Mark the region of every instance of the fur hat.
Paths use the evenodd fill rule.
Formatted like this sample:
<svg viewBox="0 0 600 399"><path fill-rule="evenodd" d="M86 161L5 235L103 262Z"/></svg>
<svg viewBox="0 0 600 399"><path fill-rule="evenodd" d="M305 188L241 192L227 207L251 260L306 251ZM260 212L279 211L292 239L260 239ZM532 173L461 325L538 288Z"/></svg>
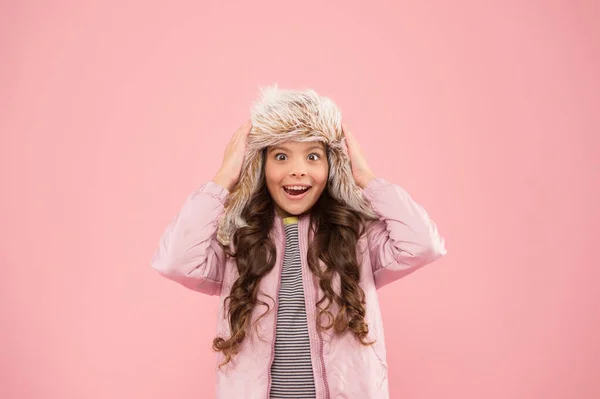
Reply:
<svg viewBox="0 0 600 399"><path fill-rule="evenodd" d="M329 165L327 188L332 197L371 219L377 217L368 202L363 198L362 191L356 184L353 177L349 157L343 145L344 137L341 122L341 113L331 99L318 95L314 90L281 90L275 84L261 89L259 98L253 105L251 111L252 128L247 137L246 150L239 180L225 200L225 210L219 221L217 240L224 245L229 245L234 232L239 228L248 225L242 216L242 211L256 192L263 178L263 149L269 146L281 144L286 141L299 141L303 142L320 141L326 145Z"/></svg>

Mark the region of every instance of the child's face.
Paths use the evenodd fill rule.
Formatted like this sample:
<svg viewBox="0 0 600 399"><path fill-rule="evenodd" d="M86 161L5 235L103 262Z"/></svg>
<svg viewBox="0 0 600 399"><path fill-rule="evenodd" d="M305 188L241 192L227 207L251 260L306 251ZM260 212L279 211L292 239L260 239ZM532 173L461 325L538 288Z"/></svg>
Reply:
<svg viewBox="0 0 600 399"><path fill-rule="evenodd" d="M294 215L299 215L309 210L316 203L326 186L329 168L325 146L322 142L305 142L289 141L279 145L268 147L266 153L265 174L267 187L276 205L278 213L283 217ZM309 190L294 192L290 192L288 188L294 186L309 186Z"/></svg>

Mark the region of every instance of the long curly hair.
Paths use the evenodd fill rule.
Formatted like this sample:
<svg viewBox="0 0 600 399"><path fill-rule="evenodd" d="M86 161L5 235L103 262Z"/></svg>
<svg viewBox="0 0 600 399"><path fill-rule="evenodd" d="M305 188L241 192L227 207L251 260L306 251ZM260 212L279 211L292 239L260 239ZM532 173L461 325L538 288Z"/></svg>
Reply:
<svg viewBox="0 0 600 399"><path fill-rule="evenodd" d="M316 303L318 329L325 330L333 328L336 334L340 334L348 329L352 330L356 339L363 345L370 345L375 342L367 342L368 325L365 319L365 294L359 284L360 278L360 269L357 254L357 243L360 237L366 233L366 218L330 196L327 185L320 197L310 210L310 229L315 233L309 245L307 257L309 268L318 279L320 287L325 295ZM227 364L238 351L250 328L253 311L257 304L265 305L268 309L256 321L266 315L270 309L269 305L258 298L260 280L274 268L276 259L276 246L269 235L274 223L274 202L267 188L263 169L262 178L259 188L243 211L243 216L249 225L237 229L233 236L235 254L226 246L222 246L225 252L236 259L239 276L233 284L229 295L224 302L224 313L228 319L231 334L229 338L217 336L213 341L213 349L218 352L222 350L225 360L219 367ZM334 290L332 281L337 274L340 279L340 289L339 293ZM339 308L338 314L334 316L330 310L333 303L337 304ZM321 322L323 314L330 321L325 326ZM325 268L320 268L319 261L324 262Z"/></svg>

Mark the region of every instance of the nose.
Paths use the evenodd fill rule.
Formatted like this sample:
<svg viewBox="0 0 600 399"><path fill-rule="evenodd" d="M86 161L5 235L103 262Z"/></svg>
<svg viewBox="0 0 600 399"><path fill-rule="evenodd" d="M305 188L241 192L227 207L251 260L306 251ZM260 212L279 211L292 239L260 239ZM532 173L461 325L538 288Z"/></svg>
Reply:
<svg viewBox="0 0 600 399"><path fill-rule="evenodd" d="M293 176L297 177L306 175L306 163L300 160L295 162L292 164L291 169L290 175Z"/></svg>

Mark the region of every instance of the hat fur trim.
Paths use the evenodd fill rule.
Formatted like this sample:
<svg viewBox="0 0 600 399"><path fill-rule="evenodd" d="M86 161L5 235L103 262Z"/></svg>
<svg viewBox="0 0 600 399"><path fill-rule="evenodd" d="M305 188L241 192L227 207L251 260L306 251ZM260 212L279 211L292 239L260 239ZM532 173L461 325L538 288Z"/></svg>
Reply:
<svg viewBox="0 0 600 399"><path fill-rule="evenodd" d="M378 218L355 182L352 173L350 160L343 143L345 139L342 129L342 119L341 112L331 99L318 95L313 89L299 90L283 90L275 84L261 89L259 99L255 101L251 109L252 128L248 135L245 154L239 180L225 199L225 210L219 221L217 240L224 245L230 245L233 234L237 229L248 225L242 215L242 211L259 188L264 179L263 172L264 162L263 149L289 141L298 141L302 142L321 141L326 145L329 168L327 187L331 196L370 219Z"/></svg>

